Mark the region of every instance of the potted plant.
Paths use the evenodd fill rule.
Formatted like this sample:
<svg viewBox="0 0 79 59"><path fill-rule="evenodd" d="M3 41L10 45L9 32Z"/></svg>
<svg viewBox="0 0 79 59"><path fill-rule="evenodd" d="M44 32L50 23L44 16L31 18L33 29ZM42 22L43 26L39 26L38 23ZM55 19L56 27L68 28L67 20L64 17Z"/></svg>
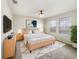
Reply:
<svg viewBox="0 0 79 59"><path fill-rule="evenodd" d="M72 46L76 48L77 48L77 26L72 26L71 29L71 38Z"/></svg>

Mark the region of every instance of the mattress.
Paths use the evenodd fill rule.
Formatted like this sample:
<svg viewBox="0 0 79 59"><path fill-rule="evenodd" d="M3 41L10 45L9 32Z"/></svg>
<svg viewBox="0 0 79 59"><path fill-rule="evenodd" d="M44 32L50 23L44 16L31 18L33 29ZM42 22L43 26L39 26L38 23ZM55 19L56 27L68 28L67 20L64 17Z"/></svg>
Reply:
<svg viewBox="0 0 79 59"><path fill-rule="evenodd" d="M47 34L40 33L37 33L33 34L28 34L27 36L28 42L32 43L30 44L35 44L41 42L41 41L50 40L55 40L55 37Z"/></svg>

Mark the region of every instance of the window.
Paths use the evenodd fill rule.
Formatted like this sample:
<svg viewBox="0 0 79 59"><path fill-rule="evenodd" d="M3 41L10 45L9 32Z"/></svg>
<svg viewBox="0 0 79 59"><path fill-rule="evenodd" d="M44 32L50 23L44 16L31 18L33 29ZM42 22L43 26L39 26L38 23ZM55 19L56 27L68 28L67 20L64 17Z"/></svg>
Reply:
<svg viewBox="0 0 79 59"><path fill-rule="evenodd" d="M60 18L59 25L59 33L62 34L70 34L71 21L71 17L63 17L65 18Z"/></svg>
<svg viewBox="0 0 79 59"><path fill-rule="evenodd" d="M57 21L55 20L51 20L50 23L50 31L52 32L56 32L56 25Z"/></svg>

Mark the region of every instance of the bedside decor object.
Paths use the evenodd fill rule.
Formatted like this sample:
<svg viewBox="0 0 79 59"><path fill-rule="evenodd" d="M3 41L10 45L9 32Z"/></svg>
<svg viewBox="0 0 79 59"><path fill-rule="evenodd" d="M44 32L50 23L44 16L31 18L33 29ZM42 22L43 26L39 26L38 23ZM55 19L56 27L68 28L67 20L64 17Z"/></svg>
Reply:
<svg viewBox="0 0 79 59"><path fill-rule="evenodd" d="M22 33L22 29L18 29L17 33Z"/></svg>
<svg viewBox="0 0 79 59"><path fill-rule="evenodd" d="M11 39L13 37L14 33L12 31L11 34L6 37L9 39Z"/></svg>
<svg viewBox="0 0 79 59"><path fill-rule="evenodd" d="M8 38L9 39L10 39L14 36L10 35L6 37Z"/></svg>

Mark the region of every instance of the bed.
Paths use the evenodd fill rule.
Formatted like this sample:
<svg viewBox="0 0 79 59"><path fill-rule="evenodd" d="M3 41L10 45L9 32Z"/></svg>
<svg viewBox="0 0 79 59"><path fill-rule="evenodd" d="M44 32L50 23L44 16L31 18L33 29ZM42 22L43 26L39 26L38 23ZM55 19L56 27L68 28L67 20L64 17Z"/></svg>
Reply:
<svg viewBox="0 0 79 59"><path fill-rule="evenodd" d="M27 47L30 52L30 54L32 50L42 47L49 45L54 44L55 40L55 37L47 34L41 33L36 33L34 34L28 34L24 35L24 41Z"/></svg>

